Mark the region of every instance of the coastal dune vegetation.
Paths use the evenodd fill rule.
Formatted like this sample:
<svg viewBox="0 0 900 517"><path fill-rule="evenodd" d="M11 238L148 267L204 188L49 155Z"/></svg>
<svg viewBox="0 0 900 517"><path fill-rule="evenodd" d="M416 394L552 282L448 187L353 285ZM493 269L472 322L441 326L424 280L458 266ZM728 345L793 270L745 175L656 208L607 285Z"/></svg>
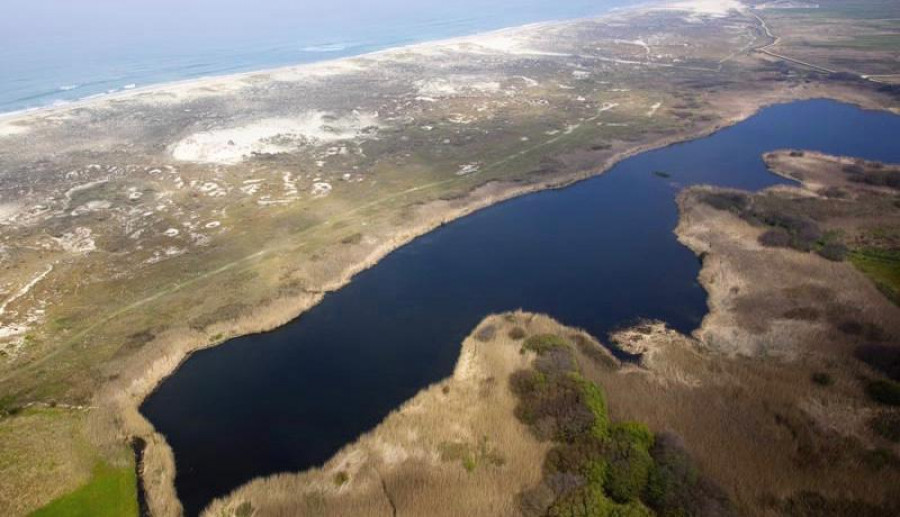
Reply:
<svg viewBox="0 0 900 517"><path fill-rule="evenodd" d="M70 495L63 506L77 504L99 465L138 470L152 515L182 514L173 482L177 460L164 439L138 411L141 401L194 351L286 323L398 246L450 220L511 197L588 178L633 153L709 133L748 117L764 104L827 96L873 109L897 109L896 49L888 36L900 32L898 5L882 0L822 0L816 9L781 9L758 2L683 2L677 7L622 10L601 18L532 26L444 42L407 47L349 59L135 91L0 120L0 255L4 266L0 274L0 436L0 514L23 516ZM847 290L860 304L838 335L861 342L878 329L891 333L889 309L879 304L870 322L861 307L880 292L896 293L896 257L885 243L895 239L889 229L872 230L844 250L805 236L806 228L792 225L766 242L789 244L766 248L766 253L815 272L845 272L852 264L875 282ZM665 412L635 397L633 414L620 404L615 380L649 375L592 377L582 373L606 391L612 420L644 422L657 437L674 428L699 466L743 509L776 491L773 502L787 497L762 479L789 454L761 439L742 456L752 481L746 489L699 448L699 434L679 414L703 413L705 406L671 399ZM759 322L728 316L734 322L724 334L706 326L699 342L729 353L791 352L790 341ZM497 480L503 494L515 494L538 483L548 442L538 442L526 425L508 429L522 461L515 480ZM446 455L476 468L447 471L447 487L494 470L492 447L471 436L460 446L450 439ZM782 332L818 328L827 344L822 308L791 307ZM804 387L815 372L832 375L831 389L852 398L860 386L821 360L814 371L802 371ZM853 412L852 422L869 422L890 437L893 417ZM867 470L853 466L834 486L869 487ZM676 376L679 387L705 381L697 373L658 363L657 368ZM731 213L686 200L682 204L720 224ZM807 422L789 411L777 429L805 436ZM725 226L756 239L760 228L735 215ZM335 471L321 487L356 486L354 473ZM476 502L493 491L490 484L470 483L464 498ZM760 409L741 424L770 429L771 414ZM783 486L824 492L826 483L801 479ZM128 447L139 437L147 446L136 467ZM794 255L795 232L816 254ZM772 374L787 388L798 379L773 366ZM116 485L121 498L134 498L130 482ZM869 390L890 401L892 383ZM498 512L519 508L510 495L499 503ZM823 291L801 287L798 296L814 299ZM712 323L722 299L711 289ZM371 476L373 494L386 488ZM866 496L875 505L880 488ZM512 411L512 395L500 401ZM748 451L763 451L758 461Z"/></svg>

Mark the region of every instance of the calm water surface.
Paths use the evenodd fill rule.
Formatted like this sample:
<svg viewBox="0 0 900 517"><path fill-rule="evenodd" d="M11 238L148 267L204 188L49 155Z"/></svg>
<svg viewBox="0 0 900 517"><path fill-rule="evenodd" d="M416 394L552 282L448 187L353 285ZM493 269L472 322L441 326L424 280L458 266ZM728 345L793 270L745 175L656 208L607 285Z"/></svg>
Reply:
<svg viewBox="0 0 900 517"><path fill-rule="evenodd" d="M603 339L612 328L642 317L663 319L684 333L697 327L706 311L705 294L696 281L700 265L693 253L678 243L673 233L678 218L674 197L685 186L702 183L756 190L785 181L765 170L760 154L780 148L801 148L900 163L900 117L826 101L809 101L771 107L745 122L702 139L639 155L622 162L604 175L561 190L536 193L491 207L436 230L396 251L293 322L271 333L238 338L193 356L147 400L141 410L167 438L175 452L178 469L176 486L189 514L195 514L212 499L257 476L318 466L424 387L451 374L462 340L486 314L519 308L549 314L568 325L580 327ZM668 180L651 174L658 169L672 174Z"/></svg>

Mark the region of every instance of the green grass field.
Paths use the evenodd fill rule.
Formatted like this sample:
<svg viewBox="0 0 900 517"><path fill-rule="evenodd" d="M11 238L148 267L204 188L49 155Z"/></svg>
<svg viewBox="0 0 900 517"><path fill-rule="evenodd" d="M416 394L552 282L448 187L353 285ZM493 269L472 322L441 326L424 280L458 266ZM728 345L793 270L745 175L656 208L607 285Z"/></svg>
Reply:
<svg viewBox="0 0 900 517"><path fill-rule="evenodd" d="M900 305L900 252L872 249L855 250L851 255L851 263L873 280L881 291L896 304Z"/></svg>
<svg viewBox="0 0 900 517"><path fill-rule="evenodd" d="M87 484L76 490L55 500L48 505L32 513L31 517L122 517L135 516L139 514L136 490L136 475L134 469L129 467L117 468L104 463L98 463L94 469L92 478Z"/></svg>

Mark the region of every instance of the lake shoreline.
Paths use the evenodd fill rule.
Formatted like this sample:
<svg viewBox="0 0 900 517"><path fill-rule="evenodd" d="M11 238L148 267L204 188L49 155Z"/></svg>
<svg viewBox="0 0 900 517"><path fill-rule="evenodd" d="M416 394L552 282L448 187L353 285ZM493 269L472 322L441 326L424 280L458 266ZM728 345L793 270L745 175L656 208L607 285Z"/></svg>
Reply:
<svg viewBox="0 0 900 517"><path fill-rule="evenodd" d="M300 317L319 303L326 294L338 290L351 282L354 276L376 265L387 255L447 223L464 217L480 210L520 197L545 190L563 189L572 185L601 175L623 160L650 151L705 137L741 122L768 106L815 98L823 98L820 93L811 96L789 95L775 99L731 117L726 122L720 123L691 134L675 136L621 151L592 173L581 177L563 179L557 182L523 187L514 185L496 185L502 192L486 197L480 197L471 192L467 197L467 204L459 209L450 211L418 227L406 229L364 261L357 264L338 279L317 289L312 297L304 297L290 301L281 300L270 309L275 316L270 324L245 333L236 334L215 343L206 343L176 351L177 358L169 356L164 359L167 367L159 368L155 363L147 372L149 376L139 378L130 383L130 387L141 386L139 391L129 393L129 398L132 402L123 413L133 415L128 419L135 423L128 425L133 429L152 429L152 425L137 411L144 400L196 352L211 349L229 339L248 335L268 333ZM148 443L145 463L172 464L172 470L163 469L167 474L171 471L171 476L164 480L157 479L150 483L147 490L152 508L160 505L165 508L171 508L174 495L175 459L163 436L153 431L148 434L144 431L132 435L145 439ZM875 102L867 102L864 94L856 98L837 95L835 99L858 106L864 109L889 111ZM284 305L292 306L293 310L284 311Z"/></svg>
<svg viewBox="0 0 900 517"><path fill-rule="evenodd" d="M11 121L0 114L0 162L38 183L22 201L10 230L28 236L43 223L56 225L50 253L41 252L40 265L63 264L14 308L23 315L29 304L52 300L51 311L18 350L0 380L20 402L59 400L94 406L86 432L99 453L140 438L148 443L140 470L148 506L154 515L177 515L184 512L175 489L176 454L140 407L196 353L241 337L270 332L296 320L397 250L447 224L493 206L543 190L560 189L597 176L634 155L707 136L750 117L766 106L810 98L830 98L866 108L897 111L896 97L865 82L821 76L776 63L751 49L759 41L758 24L744 13L721 18L688 13L624 10L585 22L542 23L492 32L506 35L483 45L441 47L438 41L382 51L374 55L252 72L255 81L222 76L139 92L137 97L95 99L83 107L66 106ZM283 135L288 145L243 153L236 164L180 161L172 151L183 142L220 138L229 131L322 114L321 124L358 112L382 116L372 134L360 130L356 139L304 143L305 133ZM669 34L652 45L679 49L680 55L653 55L641 36L664 21L705 45L672 46ZM67 490L74 478L48 480L33 499ZM25 266L5 274L5 282L35 277ZM76 193L75 212L67 204ZM462 60L466 67L445 68Z"/></svg>

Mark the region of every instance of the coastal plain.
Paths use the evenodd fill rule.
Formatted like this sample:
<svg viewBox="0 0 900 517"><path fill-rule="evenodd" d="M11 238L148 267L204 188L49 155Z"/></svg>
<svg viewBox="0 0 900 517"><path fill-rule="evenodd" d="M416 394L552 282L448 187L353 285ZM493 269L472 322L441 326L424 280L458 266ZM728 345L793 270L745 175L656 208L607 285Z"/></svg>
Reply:
<svg viewBox="0 0 900 517"><path fill-rule="evenodd" d="M142 400L192 352L240 335L268 330L291 320L395 248L445 222L514 196L587 178L640 151L700 136L748 117L765 104L827 96L873 109L898 110L897 69L900 8L887 1L826 1L805 9L777 2L758 5L704 1L617 11L601 18L541 24L310 65L156 87L0 119L0 412L0 478L0 514L24 515L74 493L102 472L118 472L135 487L132 443L145 443L138 471L146 508L154 515L179 515L182 509L174 490L175 459L165 440L137 410ZM756 356L759 343L731 339ZM698 338L705 342L717 336L706 323ZM714 319L718 294L710 288ZM881 326L894 315L888 305Z"/></svg>

